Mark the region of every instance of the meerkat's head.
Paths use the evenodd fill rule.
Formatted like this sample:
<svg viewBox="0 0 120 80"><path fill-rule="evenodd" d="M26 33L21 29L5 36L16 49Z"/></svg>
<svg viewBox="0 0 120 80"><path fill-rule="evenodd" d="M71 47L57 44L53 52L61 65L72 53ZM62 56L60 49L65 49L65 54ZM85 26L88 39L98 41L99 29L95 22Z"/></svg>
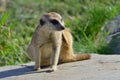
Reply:
<svg viewBox="0 0 120 80"><path fill-rule="evenodd" d="M55 12L50 12L45 14L41 17L40 21L40 25L43 27L45 27L50 30L64 30L64 22L61 16L59 16L61 15Z"/></svg>

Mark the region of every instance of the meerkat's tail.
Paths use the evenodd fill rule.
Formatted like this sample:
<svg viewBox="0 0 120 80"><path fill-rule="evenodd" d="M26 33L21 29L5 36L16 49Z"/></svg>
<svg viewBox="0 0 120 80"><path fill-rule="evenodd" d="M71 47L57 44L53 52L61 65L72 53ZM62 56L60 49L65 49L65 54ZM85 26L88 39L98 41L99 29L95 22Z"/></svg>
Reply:
<svg viewBox="0 0 120 80"><path fill-rule="evenodd" d="M90 54L76 54L72 55L69 55L63 58L62 56L62 60L61 58L59 63L61 63L59 64L64 63L72 62L85 60L91 59L89 58L91 57Z"/></svg>
<svg viewBox="0 0 120 80"><path fill-rule="evenodd" d="M90 59L91 55L90 57L90 54L75 54L75 60L78 61Z"/></svg>

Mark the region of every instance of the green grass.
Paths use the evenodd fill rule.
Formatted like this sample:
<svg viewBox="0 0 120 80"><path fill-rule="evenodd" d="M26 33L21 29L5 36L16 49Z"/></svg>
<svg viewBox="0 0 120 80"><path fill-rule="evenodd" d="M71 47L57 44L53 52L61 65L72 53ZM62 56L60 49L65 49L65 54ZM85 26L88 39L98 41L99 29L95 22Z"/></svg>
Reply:
<svg viewBox="0 0 120 80"><path fill-rule="evenodd" d="M74 50L83 53L95 53L106 54L110 54L111 52L107 47L106 49L106 45L104 41L104 38L101 38L101 33L102 35L101 28L107 21L112 19L119 14L120 14L120 1L118 0L10 0L10 3L8 4L7 11L4 13L0 13L0 63L1 61L0 65L12 65L24 63L30 61L26 55L26 50L31 39L33 33L39 21L41 15L47 12L54 11L60 13L64 18L65 23L66 27L69 27L72 31L72 32L74 39ZM51 4L52 2L52 6Z"/></svg>

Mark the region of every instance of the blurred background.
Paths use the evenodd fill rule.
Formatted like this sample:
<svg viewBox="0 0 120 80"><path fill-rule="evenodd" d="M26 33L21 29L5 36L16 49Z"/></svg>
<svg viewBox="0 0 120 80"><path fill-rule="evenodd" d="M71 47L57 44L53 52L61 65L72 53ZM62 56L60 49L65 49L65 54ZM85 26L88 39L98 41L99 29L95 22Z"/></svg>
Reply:
<svg viewBox="0 0 120 80"><path fill-rule="evenodd" d="M107 48L106 45L105 39L101 36L102 33L101 28L105 25L107 21L113 19L120 14L120 0L0 0L0 66L7 65L12 65L25 63L30 61L31 60L27 57L26 50L29 44L32 37L32 35L39 22L41 15L47 12L54 11L60 13L63 17L65 22L65 26L71 29L74 40L74 48L75 52L86 53L92 53L107 54L111 54L111 49Z"/></svg>

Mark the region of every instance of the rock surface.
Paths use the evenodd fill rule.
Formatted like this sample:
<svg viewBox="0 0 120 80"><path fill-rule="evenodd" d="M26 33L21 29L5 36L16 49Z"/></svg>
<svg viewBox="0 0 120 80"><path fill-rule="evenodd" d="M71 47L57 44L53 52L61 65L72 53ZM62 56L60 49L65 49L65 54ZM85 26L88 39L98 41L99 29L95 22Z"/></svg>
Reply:
<svg viewBox="0 0 120 80"><path fill-rule="evenodd" d="M111 50L112 48L112 53L115 54L120 54L120 15L118 16L112 20L111 20L105 24L102 30L103 30L104 34L106 34L107 37L105 38L107 38L106 41L108 44L108 46ZM108 35L107 36L107 34L108 34Z"/></svg>
<svg viewBox="0 0 120 80"><path fill-rule="evenodd" d="M32 71L33 67L33 63L25 64L26 65L10 66L0 67L0 80L120 80L120 55L105 55L91 54L92 56L90 60L81 61L68 63L63 64L59 65L58 66L58 70L54 72L47 72L48 68L42 69L39 71Z"/></svg>

